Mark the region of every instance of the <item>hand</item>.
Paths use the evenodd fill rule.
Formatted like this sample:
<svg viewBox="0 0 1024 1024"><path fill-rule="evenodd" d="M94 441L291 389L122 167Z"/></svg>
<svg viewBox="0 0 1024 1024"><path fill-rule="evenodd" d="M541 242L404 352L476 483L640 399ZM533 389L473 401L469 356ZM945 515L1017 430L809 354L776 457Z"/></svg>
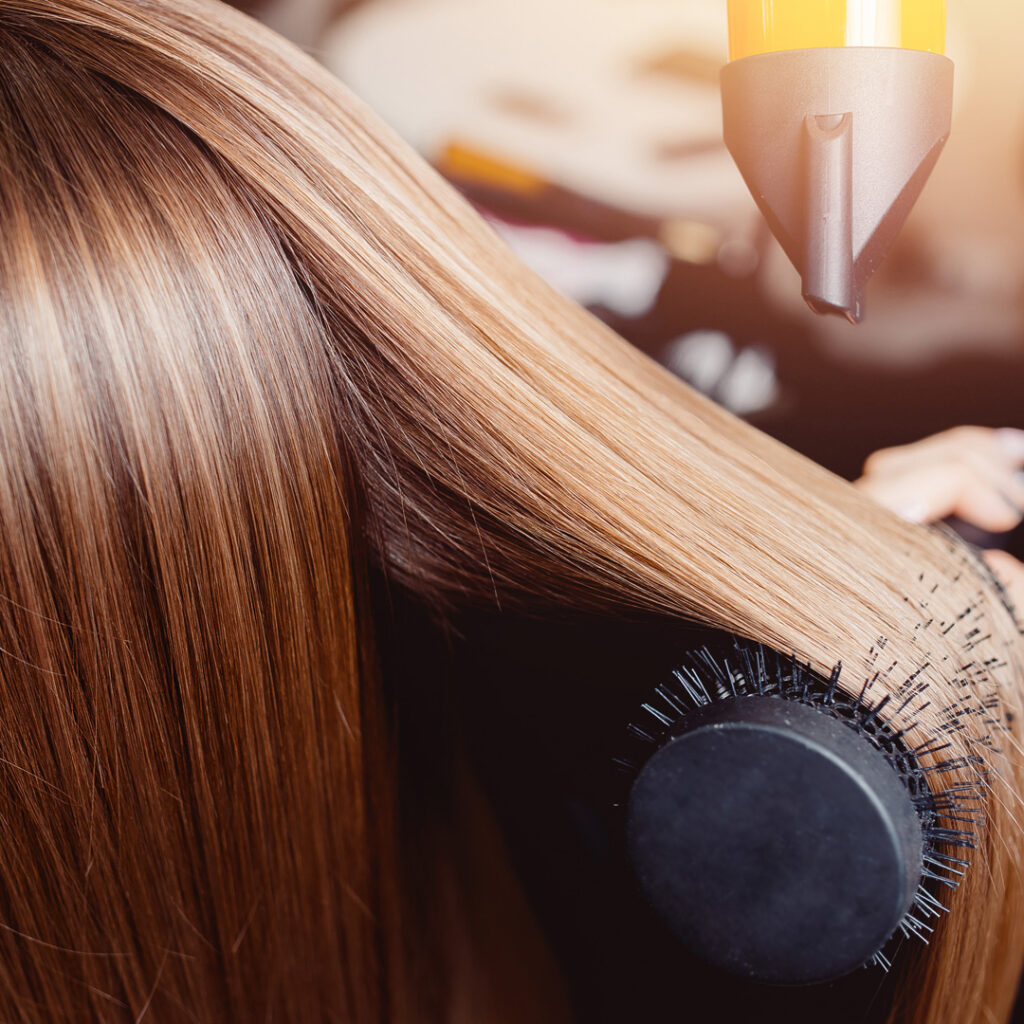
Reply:
<svg viewBox="0 0 1024 1024"><path fill-rule="evenodd" d="M954 515L992 533L1002 533L1016 528L1024 516L1024 431L1009 429L1001 430L973 427L958 427L913 444L880 450L868 458L856 486L905 519L915 522L932 522ZM983 557L1006 589L1014 606L1024 609L1024 565L1006 552L995 550L983 552Z"/></svg>

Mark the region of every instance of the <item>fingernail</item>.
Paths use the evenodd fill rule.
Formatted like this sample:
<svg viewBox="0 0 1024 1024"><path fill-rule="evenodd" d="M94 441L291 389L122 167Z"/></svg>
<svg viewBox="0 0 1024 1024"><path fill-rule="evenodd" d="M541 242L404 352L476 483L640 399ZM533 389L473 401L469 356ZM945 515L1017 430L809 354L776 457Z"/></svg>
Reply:
<svg viewBox="0 0 1024 1024"><path fill-rule="evenodd" d="M1020 470L1013 473L1011 479L1013 487L1010 493L1000 490L1001 497L1024 519L1024 470Z"/></svg>
<svg viewBox="0 0 1024 1024"><path fill-rule="evenodd" d="M896 514L905 520L914 523L923 523L927 519L929 509L927 503L922 501L916 501L899 506L893 509Z"/></svg>
<svg viewBox="0 0 1024 1024"><path fill-rule="evenodd" d="M1024 509L1021 508L1021 503L1002 491L998 491L999 496L1004 502L1016 515L1020 519L1024 519Z"/></svg>
<svg viewBox="0 0 1024 1024"><path fill-rule="evenodd" d="M1005 428L995 431L995 441L1007 456L1015 460L1024 461L1024 430L1009 428Z"/></svg>

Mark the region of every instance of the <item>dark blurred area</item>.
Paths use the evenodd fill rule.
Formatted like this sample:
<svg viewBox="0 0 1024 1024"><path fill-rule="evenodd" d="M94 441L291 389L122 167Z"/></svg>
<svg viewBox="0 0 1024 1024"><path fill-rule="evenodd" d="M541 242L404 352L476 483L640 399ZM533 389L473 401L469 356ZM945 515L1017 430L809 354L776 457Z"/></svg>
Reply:
<svg viewBox="0 0 1024 1024"><path fill-rule="evenodd" d="M474 203L526 263L677 375L761 429L849 479L855 477L868 453L961 424L1024 427L1024 73L1014 41L1024 37L1024 6L999 0L950 0L948 52L958 66L953 136L895 247L868 289L866 322L859 326L814 316L801 301L799 278L766 228L722 143L718 72L727 57L724 0L266 0L242 4L319 57ZM632 891L610 800L609 763L629 718L696 636L676 624L479 616L459 623L458 640L443 644L421 613L397 600L389 673L416 676L431 658L454 663L460 718L475 762L505 828L510 852L567 977L580 1021L658 1024L702 1015L707 1004L720 1019L801 1022L883 1020L896 980L869 970L830 986L796 990L766 989L724 978L682 955ZM1020 532L1006 545L1023 555Z"/></svg>

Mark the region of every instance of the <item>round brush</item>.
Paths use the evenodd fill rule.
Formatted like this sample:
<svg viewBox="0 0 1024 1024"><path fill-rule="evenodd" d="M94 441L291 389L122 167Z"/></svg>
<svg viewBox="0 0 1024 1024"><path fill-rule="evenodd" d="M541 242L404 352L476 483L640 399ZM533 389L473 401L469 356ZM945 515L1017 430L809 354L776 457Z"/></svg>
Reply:
<svg viewBox="0 0 1024 1024"><path fill-rule="evenodd" d="M938 791L930 782L959 765L942 758L943 738L912 749L907 740L908 727L898 731L887 725L887 711L902 711L922 695L928 684L911 676L898 699L890 695L872 705L865 692L853 698L840 687L841 665L825 678L789 656L734 638L723 651L696 650L643 708L643 718L629 728L636 750L619 764L629 773L625 810L628 853L640 890L668 927L687 947L715 965L748 978L774 984L807 984L831 980L872 962L888 969L893 936L927 938L944 907L940 891L954 887L968 864L962 853L974 846L981 782ZM950 712L950 730L961 722L955 706Z"/></svg>

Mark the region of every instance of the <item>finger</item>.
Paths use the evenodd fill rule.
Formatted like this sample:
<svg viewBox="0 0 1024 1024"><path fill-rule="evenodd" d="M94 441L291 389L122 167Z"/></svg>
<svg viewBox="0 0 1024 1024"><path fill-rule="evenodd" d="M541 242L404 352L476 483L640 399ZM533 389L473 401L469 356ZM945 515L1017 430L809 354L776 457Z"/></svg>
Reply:
<svg viewBox="0 0 1024 1024"><path fill-rule="evenodd" d="M879 450L869 457L864 466L864 475L894 475L920 465L962 460L990 467L994 473L1017 470L1024 466L1024 431L1011 428L998 430L974 427L957 427L912 444Z"/></svg>
<svg viewBox="0 0 1024 1024"><path fill-rule="evenodd" d="M979 468L965 461L946 465L936 464L916 466L900 475L869 475L856 482L857 486L881 504L908 520L915 522L934 522L954 514L990 532L1004 532L1014 529L1021 521L1024 510L1024 485L1009 476L997 485Z"/></svg>
<svg viewBox="0 0 1024 1024"><path fill-rule="evenodd" d="M1011 604L1017 609L1024 609L1024 565L1009 553L999 550L991 550L983 553L983 557L1006 591Z"/></svg>

